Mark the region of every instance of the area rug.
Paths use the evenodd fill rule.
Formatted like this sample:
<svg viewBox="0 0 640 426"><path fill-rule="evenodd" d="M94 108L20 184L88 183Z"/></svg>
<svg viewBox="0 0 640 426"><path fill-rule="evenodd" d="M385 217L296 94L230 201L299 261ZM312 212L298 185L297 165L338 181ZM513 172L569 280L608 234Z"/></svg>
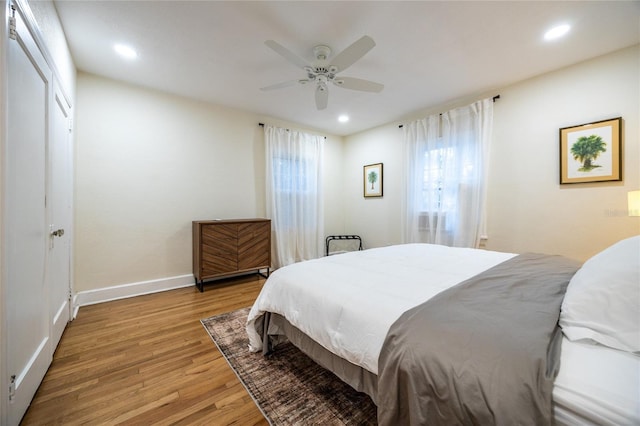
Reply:
<svg viewBox="0 0 640 426"><path fill-rule="evenodd" d="M367 395L356 391L327 370L321 367L290 343L280 344L274 352L266 356L248 351L248 340L245 328L249 307L201 320L202 324L271 425L376 425L376 407Z"/></svg>

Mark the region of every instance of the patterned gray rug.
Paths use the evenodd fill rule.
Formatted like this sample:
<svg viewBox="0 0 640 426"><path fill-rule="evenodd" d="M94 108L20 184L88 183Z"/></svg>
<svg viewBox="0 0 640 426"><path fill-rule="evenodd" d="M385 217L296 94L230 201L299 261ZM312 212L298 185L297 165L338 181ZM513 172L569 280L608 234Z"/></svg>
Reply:
<svg viewBox="0 0 640 426"><path fill-rule="evenodd" d="M376 407L367 395L356 391L329 372L315 363L290 343L279 345L273 353L265 357L260 353L251 353L248 349L248 340L245 329L249 307L201 320L204 327L271 425L376 425Z"/></svg>

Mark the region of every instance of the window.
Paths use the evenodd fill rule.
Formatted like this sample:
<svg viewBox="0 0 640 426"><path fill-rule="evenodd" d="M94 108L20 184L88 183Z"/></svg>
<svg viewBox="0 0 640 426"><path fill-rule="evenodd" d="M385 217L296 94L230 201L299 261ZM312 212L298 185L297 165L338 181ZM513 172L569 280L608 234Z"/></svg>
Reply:
<svg viewBox="0 0 640 426"><path fill-rule="evenodd" d="M305 176L304 171L309 169L309 161L307 160L280 157L273 160L273 172L275 184L275 189L277 192L294 194L295 193L303 194L309 192L308 180Z"/></svg>
<svg viewBox="0 0 640 426"><path fill-rule="evenodd" d="M487 170L486 161L490 139L492 118L492 99L486 99L464 107L458 108L439 115L435 114L404 126L404 164L406 172L406 185L403 203L403 242L422 242L467 247L477 246L480 235L484 233L485 222L486 174Z"/></svg>
<svg viewBox="0 0 640 426"><path fill-rule="evenodd" d="M445 165L451 162L455 151L451 148L438 148L424 152L424 175L422 191L422 203L421 210L424 212L436 212L440 210L451 210L452 199L445 199L443 192L443 184Z"/></svg>
<svg viewBox="0 0 640 426"><path fill-rule="evenodd" d="M313 164L311 160L279 157L274 159L273 166L274 193L277 198L284 201L277 205L277 219L283 229L309 228L313 229L317 226L313 215L304 214L304 206L313 205L316 197L316 188Z"/></svg>
<svg viewBox="0 0 640 426"><path fill-rule="evenodd" d="M318 136L265 125L266 165L266 204L267 217L272 218L273 266L277 268L299 261L318 257L322 254L324 241L322 192L321 177L324 138Z"/></svg>

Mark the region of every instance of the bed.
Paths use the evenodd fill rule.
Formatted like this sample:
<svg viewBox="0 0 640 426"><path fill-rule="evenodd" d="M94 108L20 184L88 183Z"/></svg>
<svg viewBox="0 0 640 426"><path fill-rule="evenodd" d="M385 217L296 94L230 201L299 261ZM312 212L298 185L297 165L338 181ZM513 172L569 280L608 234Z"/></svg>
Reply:
<svg viewBox="0 0 640 426"><path fill-rule="evenodd" d="M557 256L507 253L424 244L407 244L347 253L290 265L272 273L248 315L247 327L250 350L268 352L285 338L357 390L369 394L378 407L379 424L615 424L640 424L640 236L621 241L582 264Z"/></svg>

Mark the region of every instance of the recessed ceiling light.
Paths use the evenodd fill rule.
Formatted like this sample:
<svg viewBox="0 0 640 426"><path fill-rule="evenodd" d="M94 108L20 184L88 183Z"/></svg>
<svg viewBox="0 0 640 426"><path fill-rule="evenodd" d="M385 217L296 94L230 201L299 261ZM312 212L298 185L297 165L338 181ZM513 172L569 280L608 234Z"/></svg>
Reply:
<svg viewBox="0 0 640 426"><path fill-rule="evenodd" d="M338 121L342 123L348 122L349 121L349 117L346 115L341 115L338 117Z"/></svg>
<svg viewBox="0 0 640 426"><path fill-rule="evenodd" d="M127 59L133 59L137 58L137 53L134 49L129 46L121 44L115 44L114 46L114 50L121 56Z"/></svg>
<svg viewBox="0 0 640 426"><path fill-rule="evenodd" d="M567 24L563 24L552 28L545 33L544 38L545 40L549 41L557 39L565 35L569 32L570 28L571 27Z"/></svg>

